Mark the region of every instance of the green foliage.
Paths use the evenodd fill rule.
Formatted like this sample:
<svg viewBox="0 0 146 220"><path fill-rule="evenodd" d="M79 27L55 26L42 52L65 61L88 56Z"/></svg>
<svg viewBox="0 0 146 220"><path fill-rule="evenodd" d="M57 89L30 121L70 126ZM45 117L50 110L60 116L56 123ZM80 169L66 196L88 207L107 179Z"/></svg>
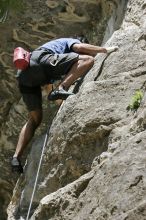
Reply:
<svg viewBox="0 0 146 220"><path fill-rule="evenodd" d="M23 1L21 0L9 0L9 6L11 10L17 11L21 11L23 8Z"/></svg>
<svg viewBox="0 0 146 220"><path fill-rule="evenodd" d="M23 8L23 0L0 0L0 22L4 22L7 18L8 17L8 13L10 10L13 11L21 11Z"/></svg>
<svg viewBox="0 0 146 220"><path fill-rule="evenodd" d="M136 111L139 107L142 99L143 97L143 92L141 90L137 90L133 96L129 105L127 109L132 111Z"/></svg>

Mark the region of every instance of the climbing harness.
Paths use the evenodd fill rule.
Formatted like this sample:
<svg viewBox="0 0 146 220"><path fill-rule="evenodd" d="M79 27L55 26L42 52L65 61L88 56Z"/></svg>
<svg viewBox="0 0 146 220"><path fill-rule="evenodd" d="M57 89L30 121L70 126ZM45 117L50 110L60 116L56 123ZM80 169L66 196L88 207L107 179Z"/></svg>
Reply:
<svg viewBox="0 0 146 220"><path fill-rule="evenodd" d="M30 202L27 214L26 220L29 220L30 213L33 200L37 184L40 170L42 162L43 156L47 143L49 135L49 133L51 125L48 125L47 131L45 137L43 145L40 159L38 167L36 176L34 185L32 193ZM56 112L55 110L55 113L54 118L55 118L57 114L59 109L58 108Z"/></svg>

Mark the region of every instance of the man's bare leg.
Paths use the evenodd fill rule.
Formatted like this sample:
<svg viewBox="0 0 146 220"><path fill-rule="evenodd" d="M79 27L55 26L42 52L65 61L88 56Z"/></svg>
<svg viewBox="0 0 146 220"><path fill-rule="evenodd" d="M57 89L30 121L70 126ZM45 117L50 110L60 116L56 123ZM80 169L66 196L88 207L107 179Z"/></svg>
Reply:
<svg viewBox="0 0 146 220"><path fill-rule="evenodd" d="M65 100L68 96L73 95L73 93L67 91L71 85L72 85L74 81L88 72L92 67L94 63L94 58L92 56L86 55L79 55L78 61L75 63L73 65L70 70L66 76L60 84L58 89L55 90L49 94L48 99L53 101L59 99Z"/></svg>
<svg viewBox="0 0 146 220"><path fill-rule="evenodd" d="M84 55L79 55L79 59L72 67L65 78L64 79L59 86L59 88L64 88L66 90L73 84L75 80L76 80L80 77L87 73L93 66L94 62L94 58L92 56Z"/></svg>
<svg viewBox="0 0 146 220"><path fill-rule="evenodd" d="M23 170L21 166L20 160L19 160L23 152L26 148L28 143L29 143L33 136L36 129L39 125L41 123L42 117L42 110L37 110L35 111L31 111L29 114L29 118L28 122L24 125L20 133L16 149L15 153L13 157L12 163L11 163L13 168L16 168L16 172L18 167L18 172L20 167L20 173Z"/></svg>

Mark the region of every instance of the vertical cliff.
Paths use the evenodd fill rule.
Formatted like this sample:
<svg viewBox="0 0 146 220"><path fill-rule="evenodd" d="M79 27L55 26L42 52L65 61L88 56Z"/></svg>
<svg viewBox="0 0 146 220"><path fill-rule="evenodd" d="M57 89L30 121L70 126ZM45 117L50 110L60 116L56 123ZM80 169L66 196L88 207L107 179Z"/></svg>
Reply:
<svg viewBox="0 0 146 220"><path fill-rule="evenodd" d="M145 169L145 140L146 114L145 110L146 50L146 0L136 0L122 1L118 0L104 1L73 1L45 1L31 2L27 2L26 12L20 16L21 22L13 27L13 42L8 52L9 56L1 49L1 62L6 65L10 59L12 46L16 45L15 41L32 49L47 39L68 35L73 35L76 31L86 33L92 42L100 44L113 45L118 45L120 48L118 52L107 55L97 55L94 67L85 77L81 85L77 84L70 89L78 91L74 96L68 98L62 105L53 121L48 142L46 149L31 213L31 219L74 220L83 219L134 220L146 218L145 205L146 174ZM8 208L8 219L25 219L27 212L43 141L46 126L45 121L49 117L46 103L44 103L45 109L44 121L33 142L31 151L28 157L25 174L20 177L15 187L11 201ZM26 111L22 102L17 103L21 95L14 97L16 89L11 87L14 83L13 73L10 66L4 66L7 71L7 80L4 75L1 83L7 86L7 90L3 89L6 94L2 95L6 114L2 110L1 142L3 158L7 158L13 152L19 130L26 117ZM7 176L11 173L4 164L8 164L8 160L1 164L2 173L1 180L1 194L6 205L10 199L12 189L16 179L11 174L8 182ZM133 95L139 88L144 95L140 106L136 112L127 110ZM32 16L30 20L30 8L32 8ZM4 210L6 206L1 199Z"/></svg>

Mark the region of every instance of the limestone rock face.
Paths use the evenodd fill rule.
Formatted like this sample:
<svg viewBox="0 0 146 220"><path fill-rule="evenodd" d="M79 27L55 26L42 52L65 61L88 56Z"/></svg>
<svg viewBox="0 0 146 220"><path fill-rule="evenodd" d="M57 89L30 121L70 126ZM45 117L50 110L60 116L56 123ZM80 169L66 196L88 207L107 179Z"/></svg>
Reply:
<svg viewBox="0 0 146 220"><path fill-rule="evenodd" d="M23 2L23 8L19 11L15 12L9 9L8 18L4 23L0 23L1 32L0 37L0 136L0 174L1 172L0 181L0 205L1 219L6 219L6 208L11 199L13 189L16 183L18 176L16 176L11 173L10 160L14 152L16 146L19 133L22 126L27 121L27 112L20 95L17 85L17 81L15 77L15 70L12 61L14 47L21 46L30 51L44 43L52 39L60 37L73 36L79 34L86 34L90 41L100 45L103 38L106 27L106 23L112 13L113 7L110 3L106 3L106 1L98 1L94 0L90 1L83 1L73 0L69 1L63 0L59 1L45 0L39 0L31 1L27 0ZM44 101L43 105L44 109L44 119L42 124L35 136L34 140L39 136L44 134L48 121L50 124L55 110L57 108L55 104L48 105L47 101ZM3 8L0 12L0 16L5 13ZM23 164L25 161L27 152L26 152L23 159ZM9 1L2 1L1 4L7 3ZM44 100L46 100L46 96L44 93ZM0 21L4 20L4 15ZM15 7L14 3L13 9Z"/></svg>
<svg viewBox="0 0 146 220"><path fill-rule="evenodd" d="M112 1L90 1L71 1L45 1L46 7L43 6L43 1L39 2L41 8L36 18L36 4L32 3L28 2L27 9L32 4L33 8L32 13L33 19L27 23L25 33L31 29L31 38L27 39L27 35L18 35L18 31L14 28L13 35L15 40L25 43L29 47L30 41L32 49L47 36L51 38L58 36L62 36L62 26L66 27L64 34L72 34L81 27L84 27L84 31L90 38L91 28L91 20L94 25L94 30L98 31L100 38L96 41L96 33L92 33L91 41L98 44L103 38L103 42L106 46L119 45L119 50L109 55L103 54L97 55L95 59L95 64L91 71L85 76L83 80L71 88L76 94L68 98L61 106L52 124L46 149L40 173L37 188L33 202L31 212L31 219L74 220L92 220L96 219L119 220L129 220L146 219L146 213L145 209L146 203L146 164L145 154L146 148L145 144L146 134L145 130L146 126L145 95L146 78L145 74L146 64L146 0ZM19 179L15 187L11 201L7 210L8 215L8 219L25 219L27 214L29 204L44 138L45 123L43 123L38 133L37 137L32 144L32 148L28 158L25 173ZM17 104L9 106L4 99L5 109L9 109L9 117L3 123L3 129L7 124L9 133L4 128L3 131L3 143L11 143L11 149L4 147L7 156L14 148L15 139L21 124L15 124L11 122L17 118L19 122L24 121L26 116L22 115L24 107L21 101ZM144 95L140 106L136 112L128 111L127 108L135 91L139 89L142 91ZM7 195L8 202L12 189L3 172L3 178L6 182L5 187L10 191ZM32 35L33 31L39 33L39 40ZM27 11L23 17L25 22L29 20ZM48 7L50 14L45 17ZM46 30L51 29L45 36ZM78 5L82 3L82 8ZM53 19L51 21L50 13ZM18 100L19 96L14 98ZM10 173L6 167L7 173ZM100 17L98 13L102 13Z"/></svg>

